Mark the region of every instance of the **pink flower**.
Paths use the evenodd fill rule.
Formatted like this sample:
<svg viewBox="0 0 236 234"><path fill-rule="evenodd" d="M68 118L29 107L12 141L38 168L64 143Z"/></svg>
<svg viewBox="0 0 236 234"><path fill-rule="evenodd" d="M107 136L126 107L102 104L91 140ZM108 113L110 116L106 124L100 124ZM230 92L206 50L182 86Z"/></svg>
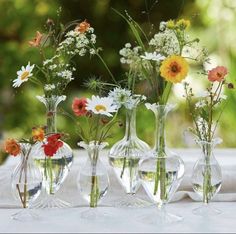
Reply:
<svg viewBox="0 0 236 234"><path fill-rule="evenodd" d="M85 116L87 113L86 107L87 101L87 99L85 98L74 98L72 105L72 109L75 115L78 116Z"/></svg>
<svg viewBox="0 0 236 234"><path fill-rule="evenodd" d="M218 81L219 82L223 81L225 77L228 73L227 68L223 66L218 66L212 69L213 70L208 71L208 80L212 82Z"/></svg>

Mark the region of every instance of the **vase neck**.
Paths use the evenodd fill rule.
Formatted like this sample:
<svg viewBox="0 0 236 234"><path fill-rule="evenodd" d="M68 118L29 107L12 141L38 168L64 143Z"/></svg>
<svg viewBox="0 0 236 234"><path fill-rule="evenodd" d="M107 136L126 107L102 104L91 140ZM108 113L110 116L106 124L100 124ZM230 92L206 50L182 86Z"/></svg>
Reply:
<svg viewBox="0 0 236 234"><path fill-rule="evenodd" d="M21 163L24 164L30 161L31 159L30 155L31 153L32 146L28 143L22 143L20 144L21 150Z"/></svg>
<svg viewBox="0 0 236 234"><path fill-rule="evenodd" d="M154 148L154 152L156 152L158 157L164 157L165 155L166 146L165 133L165 126L167 114L169 113L170 109L168 106L164 105L157 105L156 107L156 111L154 112L155 116L156 127L155 132L155 139Z"/></svg>
<svg viewBox="0 0 236 234"><path fill-rule="evenodd" d="M206 161L208 161L213 157L214 157L213 153L215 146L214 142L200 141L197 142L201 148L202 152L202 155Z"/></svg>
<svg viewBox="0 0 236 234"><path fill-rule="evenodd" d="M126 109L126 125L125 136L124 138L128 141L133 138L136 138L137 137L136 128L136 108L132 108L134 109Z"/></svg>
<svg viewBox="0 0 236 234"><path fill-rule="evenodd" d="M56 119L57 117L57 108L60 102L64 101L66 98L66 96L53 96L47 97L41 96L37 96L38 99L45 105L46 111L46 127L47 125L46 132L47 134L54 133L58 132L57 131Z"/></svg>

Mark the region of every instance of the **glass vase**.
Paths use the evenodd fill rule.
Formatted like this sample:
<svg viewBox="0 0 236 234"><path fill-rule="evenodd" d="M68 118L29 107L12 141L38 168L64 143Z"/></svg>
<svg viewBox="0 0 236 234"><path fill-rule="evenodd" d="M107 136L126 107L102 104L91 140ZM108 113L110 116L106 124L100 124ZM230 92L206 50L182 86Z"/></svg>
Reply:
<svg viewBox="0 0 236 234"><path fill-rule="evenodd" d="M193 214L204 216L210 216L219 214L222 212L210 206L210 202L215 195L220 191L222 182L222 176L221 169L214 155L214 147L218 144L222 142L220 138L214 139L210 142L204 141L196 141L201 148L201 157L196 163L193 169L192 180L193 189L199 196L202 200L203 204L199 207L193 210Z"/></svg>
<svg viewBox="0 0 236 234"><path fill-rule="evenodd" d="M31 152L32 146L27 143L20 144L21 148L20 162L19 163L13 172L11 179L12 192L16 200L20 202L23 208L21 211L11 216L14 219L23 221L30 220L38 218L35 212L30 209L26 209L31 207L33 203L38 197L40 194L42 186L42 176L40 170L35 166L33 161L31 157Z"/></svg>
<svg viewBox="0 0 236 234"><path fill-rule="evenodd" d="M83 197L87 202L90 208L90 209L82 213L81 217L90 219L101 218L107 214L100 212L97 208L99 201L106 195L109 185L109 179L107 171L105 167L102 163L99 157L100 152L104 147L108 145L108 144L104 142L100 143L92 141L88 145L84 142L79 142L78 145L84 148L87 152L88 158L85 164L82 168L78 175L77 182L78 188Z"/></svg>
<svg viewBox="0 0 236 234"><path fill-rule="evenodd" d="M168 150L166 146L165 135L165 127L166 117L169 112L174 107L171 105L166 105L150 104L146 107L152 110L155 115L156 124L155 137L155 146L148 155L148 157L141 162L139 168L139 175L143 186L151 200L157 205L156 214L151 216L143 217L141 218L146 222L155 224L159 223L163 224L176 222L182 220L182 217L177 215L171 214L166 211L165 206L171 199L177 190L182 180L184 173L184 164L182 160L179 156Z"/></svg>
<svg viewBox="0 0 236 234"><path fill-rule="evenodd" d="M144 156L146 152L150 150L149 146L143 141L138 138L136 131L136 111L137 105L130 109L126 109L126 124L125 135L123 139L114 144L109 153L109 163L112 167L118 180L124 189L126 194L120 199L114 202L114 205L118 207L141 207L146 206L151 204L149 202L139 198L135 195L137 191L141 184L138 174L138 166L140 161Z"/></svg>
<svg viewBox="0 0 236 234"><path fill-rule="evenodd" d="M61 208L70 207L71 205L70 203L62 200L55 196L55 195L67 177L73 162L73 153L71 148L67 143L63 142L63 146L59 148L57 152L51 157L47 157L42 146L43 142L38 142L33 149L34 160L36 164L40 169L43 176L43 186L44 190L42 195L37 203L34 204L35 208ZM47 117L46 134L48 135L52 134L57 133L56 122L57 108L59 103L65 100L67 96L53 96L49 97L37 96L38 99L45 105L46 109L46 119Z"/></svg>

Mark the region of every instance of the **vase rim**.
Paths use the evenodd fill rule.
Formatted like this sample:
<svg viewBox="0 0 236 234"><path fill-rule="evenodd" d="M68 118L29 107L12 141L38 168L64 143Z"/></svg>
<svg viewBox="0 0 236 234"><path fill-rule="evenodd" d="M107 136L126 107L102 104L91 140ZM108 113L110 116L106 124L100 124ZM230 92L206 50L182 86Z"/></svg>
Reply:
<svg viewBox="0 0 236 234"><path fill-rule="evenodd" d="M207 144L211 145L209 144L215 145L220 144L224 141L220 138L218 137L216 138L214 138L210 141L198 139L194 140L197 142L195 143L202 144Z"/></svg>
<svg viewBox="0 0 236 234"><path fill-rule="evenodd" d="M98 145L98 141L93 141L95 140L91 141L87 143L85 141L81 141L77 143L77 145L85 149L99 147L99 149L102 149L109 145L108 142L100 142Z"/></svg>
<svg viewBox="0 0 236 234"><path fill-rule="evenodd" d="M152 110L154 107L155 109L161 107L165 107L171 110L172 109L176 108L177 106L177 104L168 103L164 104L154 103L145 103L146 108Z"/></svg>

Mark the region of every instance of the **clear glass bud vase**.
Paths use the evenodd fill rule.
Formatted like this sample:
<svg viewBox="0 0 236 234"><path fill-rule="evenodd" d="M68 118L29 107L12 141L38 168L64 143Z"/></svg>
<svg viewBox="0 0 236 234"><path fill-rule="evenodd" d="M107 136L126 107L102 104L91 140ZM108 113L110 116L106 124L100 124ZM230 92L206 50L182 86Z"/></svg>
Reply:
<svg viewBox="0 0 236 234"><path fill-rule="evenodd" d="M11 216L14 219L20 220L22 221L35 219L38 217L34 211L25 208L30 208L35 200L37 199L40 194L42 186L42 176L40 170L35 166L33 161L31 157L31 153L32 145L25 143L20 144L21 150L20 161L19 163L13 172L11 179L12 191L14 196L17 201L19 201L24 209L21 211Z"/></svg>
<svg viewBox="0 0 236 234"><path fill-rule="evenodd" d="M100 212L96 209L100 200L106 195L109 185L109 179L107 171L105 167L101 161L99 155L102 149L108 145L108 144L104 142L100 143L92 141L87 144L84 142L79 142L78 145L82 147L87 151L88 157L87 161L80 171L78 175L77 182L78 188L84 199L88 202L90 209L82 213L82 218L86 218L91 219L104 217L105 213Z"/></svg>
<svg viewBox="0 0 236 234"><path fill-rule="evenodd" d="M139 179L138 172L138 168L139 162L144 156L147 151L150 150L149 146L143 141L138 138L136 131L136 110L137 106L133 106L135 107L131 109L126 109L126 126L125 135L123 139L114 144L109 153L109 162L113 169L118 180L124 189L126 194L125 196L120 199L116 201L114 205L120 207L140 207L150 205L150 203L136 196L135 195L137 191L141 184Z"/></svg>
<svg viewBox="0 0 236 234"><path fill-rule="evenodd" d="M166 146L165 135L165 127L166 117L169 111L173 109L173 105L146 104L147 108L153 111L155 115L156 122L155 139L155 146L151 151L146 159L142 160L139 167L139 175L142 182L144 188L151 199L157 206L156 215L146 217L142 218L149 223L170 223L182 220L182 217L173 214L167 213L165 209L165 205L170 201L174 194L177 190L182 180L184 173L184 164L181 158L172 152L168 150Z"/></svg>
<svg viewBox="0 0 236 234"><path fill-rule="evenodd" d="M36 208L62 208L71 206L71 204L56 197L55 195L67 177L73 162L73 153L71 148L67 143L63 142L63 146L59 148L57 152L51 157L45 156L44 150L42 146L43 142L39 142L33 149L33 155L35 163L39 167L41 172L43 176L43 185L44 191L38 202L33 206ZM46 109L46 114L47 122L46 131L47 135L57 133L56 122L57 108L60 102L65 100L67 96L50 96L52 97L37 96L38 99L45 105Z"/></svg>
<svg viewBox="0 0 236 234"><path fill-rule="evenodd" d="M220 191L222 182L222 176L221 169L214 155L214 147L218 144L222 142L222 140L218 138L219 139L214 139L210 142L204 141L196 141L201 148L201 157L196 163L193 169L192 180L193 189L199 196L202 199L203 205L193 210L193 213L197 215L206 216L216 215L221 213L220 211L214 208L209 204L213 197Z"/></svg>

